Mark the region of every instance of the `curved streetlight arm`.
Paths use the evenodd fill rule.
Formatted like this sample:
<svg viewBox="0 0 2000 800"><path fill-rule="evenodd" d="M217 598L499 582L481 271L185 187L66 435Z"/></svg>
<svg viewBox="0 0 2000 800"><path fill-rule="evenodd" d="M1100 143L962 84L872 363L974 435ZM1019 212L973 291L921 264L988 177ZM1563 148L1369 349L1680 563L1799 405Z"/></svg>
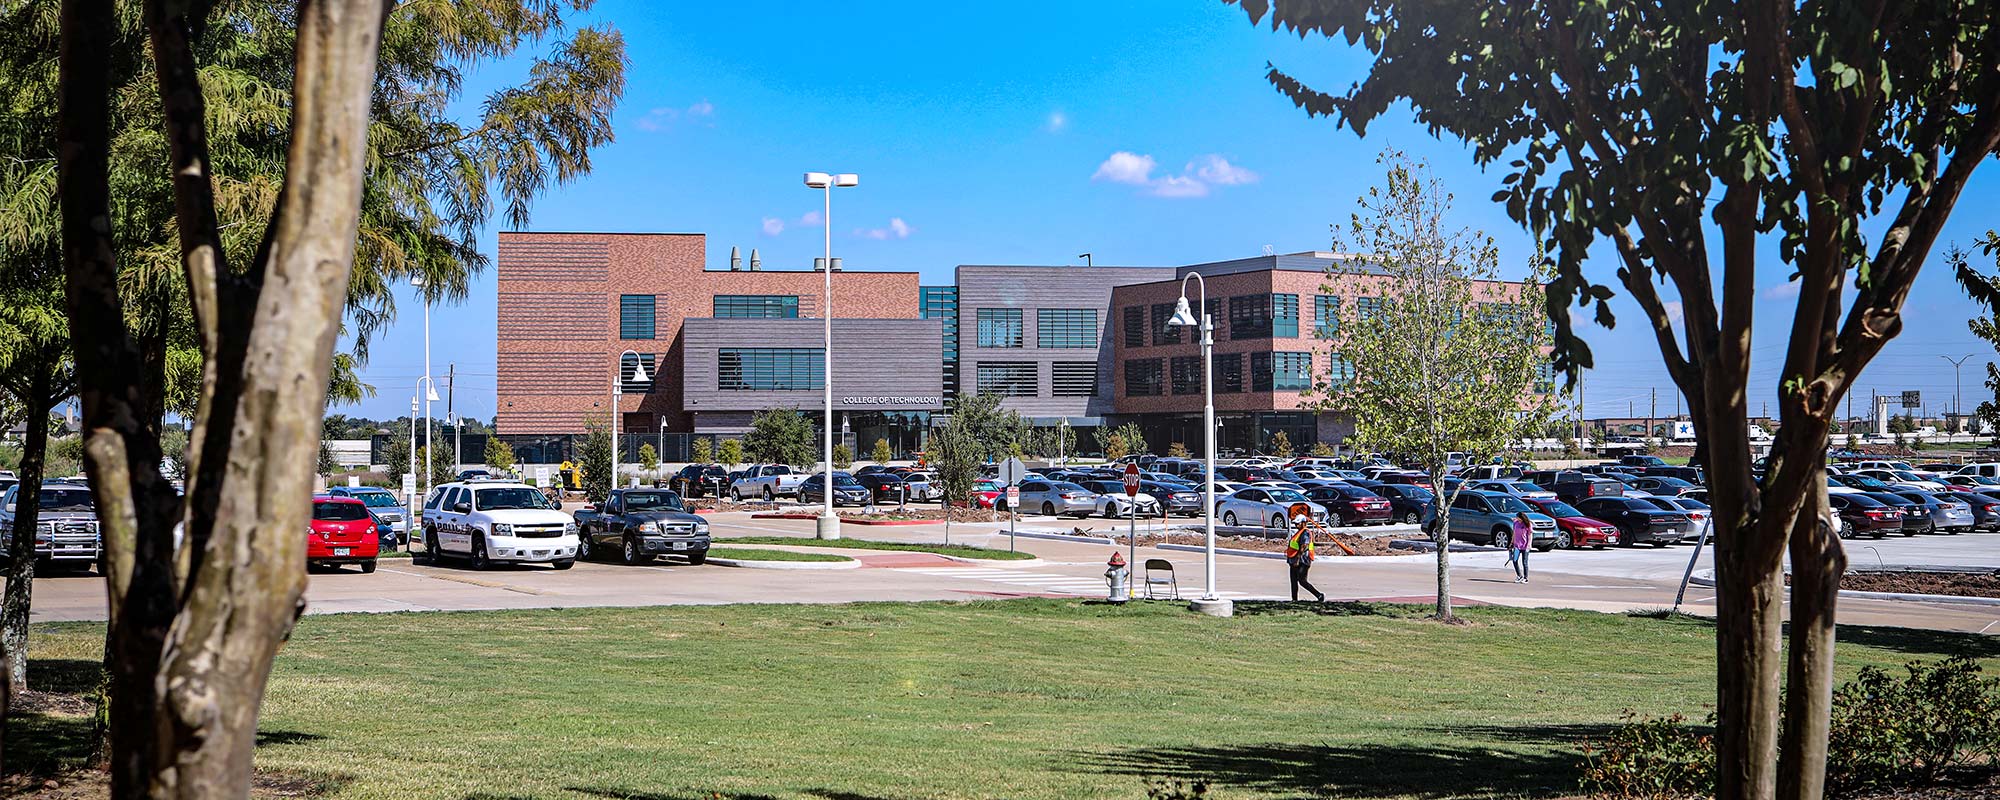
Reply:
<svg viewBox="0 0 2000 800"><path fill-rule="evenodd" d="M1181 279L1181 295L1177 302L1175 313L1168 323L1179 326L1197 326L1200 333L1199 342L1203 360L1204 396L1204 469L1205 475L1204 544L1204 593L1201 600L1210 603L1217 601L1215 570L1215 536L1216 452L1213 392L1212 319L1207 310L1205 278L1199 272L1190 272ZM1187 289L1190 278L1197 283L1202 309L1198 316L1190 306Z"/></svg>

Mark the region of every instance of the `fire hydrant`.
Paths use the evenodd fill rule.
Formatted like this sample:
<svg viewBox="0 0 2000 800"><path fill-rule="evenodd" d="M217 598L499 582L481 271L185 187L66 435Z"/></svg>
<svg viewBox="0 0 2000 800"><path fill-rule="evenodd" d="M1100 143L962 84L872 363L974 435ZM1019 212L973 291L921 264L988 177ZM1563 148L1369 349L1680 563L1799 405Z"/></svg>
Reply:
<svg viewBox="0 0 2000 800"><path fill-rule="evenodd" d="M1109 602L1122 604L1131 599L1130 570L1123 555L1114 551L1108 563L1108 568L1104 574L1107 581Z"/></svg>

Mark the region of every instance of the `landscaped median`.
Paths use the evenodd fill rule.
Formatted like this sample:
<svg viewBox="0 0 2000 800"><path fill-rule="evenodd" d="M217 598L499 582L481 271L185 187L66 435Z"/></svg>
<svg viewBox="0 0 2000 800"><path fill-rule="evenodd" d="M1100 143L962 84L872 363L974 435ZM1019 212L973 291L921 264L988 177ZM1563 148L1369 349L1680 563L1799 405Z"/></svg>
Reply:
<svg viewBox="0 0 2000 800"><path fill-rule="evenodd" d="M771 536L722 537L715 540L718 545L732 547L739 545L766 545L857 550L892 551L930 553L954 559L1008 561L1029 561L1037 558L1033 553L1001 550L963 545L895 542L846 538L826 541L806 538Z"/></svg>
<svg viewBox="0 0 2000 800"><path fill-rule="evenodd" d="M847 569L860 567L860 563L849 557L828 553L760 548L721 546L709 548L707 555L707 562L721 566L775 569Z"/></svg>

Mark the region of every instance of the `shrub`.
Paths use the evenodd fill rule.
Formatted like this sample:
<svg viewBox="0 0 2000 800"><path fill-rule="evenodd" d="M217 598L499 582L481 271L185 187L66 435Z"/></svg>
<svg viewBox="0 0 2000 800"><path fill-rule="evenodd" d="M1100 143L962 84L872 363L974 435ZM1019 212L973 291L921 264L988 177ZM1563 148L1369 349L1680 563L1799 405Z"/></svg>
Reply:
<svg viewBox="0 0 2000 800"><path fill-rule="evenodd" d="M840 470L846 470L853 464L852 450L844 443L834 445L832 455L833 469Z"/></svg>
<svg viewBox="0 0 2000 800"><path fill-rule="evenodd" d="M1167 454L1169 457L1180 458L1185 458L1189 457L1190 453L1185 444L1181 442L1173 442L1169 445Z"/></svg>
<svg viewBox="0 0 2000 800"><path fill-rule="evenodd" d="M878 438L873 448L871 455L874 462L878 464L885 464L894 459L891 447L885 438Z"/></svg>
<svg viewBox="0 0 2000 800"><path fill-rule="evenodd" d="M709 438L694 438L690 446L689 458L691 463L704 464L715 460L714 448Z"/></svg>
<svg viewBox="0 0 2000 800"><path fill-rule="evenodd" d="M1623 722L1604 741L1585 743L1582 788L1587 793L1601 796L1648 799L1713 797L1715 788L1713 737L1686 724L1681 714L1661 719L1640 719L1628 711Z"/></svg>
<svg viewBox="0 0 2000 800"><path fill-rule="evenodd" d="M1331 457L1337 454L1332 446L1325 442L1317 442L1311 449L1310 454L1315 457Z"/></svg>
<svg viewBox="0 0 2000 800"><path fill-rule="evenodd" d="M1960 656L1936 663L1908 662L1901 680L1876 667L1865 667L1855 680L1839 687L1834 694L1829 740L1828 787L1830 794L1851 794L1858 790L1933 784L1953 769L1988 762L2000 754L2000 679L1982 677L1979 662Z"/></svg>

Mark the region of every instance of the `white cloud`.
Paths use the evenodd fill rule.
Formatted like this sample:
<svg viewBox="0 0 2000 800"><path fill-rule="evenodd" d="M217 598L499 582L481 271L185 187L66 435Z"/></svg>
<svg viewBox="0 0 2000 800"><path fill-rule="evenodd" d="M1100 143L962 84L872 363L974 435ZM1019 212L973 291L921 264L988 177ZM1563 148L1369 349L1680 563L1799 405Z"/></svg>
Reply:
<svg viewBox="0 0 2000 800"><path fill-rule="evenodd" d="M858 228L855 232L856 236L877 240L900 239L906 239L910 236L914 229L898 216L890 220L886 227L862 230Z"/></svg>
<svg viewBox="0 0 2000 800"><path fill-rule="evenodd" d="M686 113L691 117L705 117L712 116L714 112L714 107L711 102L704 98L688 108Z"/></svg>
<svg viewBox="0 0 2000 800"><path fill-rule="evenodd" d="M1662 304L1663 310L1672 324L1678 325L1682 323L1684 318L1684 304L1680 301L1667 301Z"/></svg>
<svg viewBox="0 0 2000 800"><path fill-rule="evenodd" d="M1768 289L1763 293L1763 297L1768 300L1778 300L1796 298L1801 293L1800 284L1796 279L1785 283L1776 285Z"/></svg>
<svg viewBox="0 0 2000 800"><path fill-rule="evenodd" d="M818 226L822 224L821 212L816 210L805 212L798 220L797 224L808 227Z"/></svg>
<svg viewBox="0 0 2000 800"><path fill-rule="evenodd" d="M642 131L657 132L672 129L682 118L706 120L714 116L715 108L710 101L704 99L684 109L665 107L653 107L634 124ZM713 126L712 122L704 121L704 125Z"/></svg>
<svg viewBox="0 0 2000 800"><path fill-rule="evenodd" d="M1157 161L1151 156L1118 150L1099 165L1092 177L1092 181L1105 181L1142 187L1149 195L1165 198L1190 198L1208 196L1212 187L1248 184L1260 178L1255 172L1233 164L1219 154L1207 154L1187 163L1181 174L1153 176Z"/></svg>
<svg viewBox="0 0 2000 800"><path fill-rule="evenodd" d="M1256 173L1228 162L1222 155L1210 154L1201 157L1189 164L1187 170L1194 173L1201 181L1216 185L1239 185L1255 182L1259 177Z"/></svg>
<svg viewBox="0 0 2000 800"><path fill-rule="evenodd" d="M1044 128L1048 133L1059 133L1063 131L1068 127L1069 119L1063 111L1058 110L1050 113L1046 120Z"/></svg>
<svg viewBox="0 0 2000 800"><path fill-rule="evenodd" d="M1151 172L1157 162L1149 155L1138 155L1125 151L1119 151L1114 153L1099 165L1092 177L1093 181L1104 180L1116 183L1143 185L1149 181Z"/></svg>
<svg viewBox="0 0 2000 800"><path fill-rule="evenodd" d="M785 227L784 221L775 217L762 217L761 229L764 235L769 236L775 236L781 233Z"/></svg>

